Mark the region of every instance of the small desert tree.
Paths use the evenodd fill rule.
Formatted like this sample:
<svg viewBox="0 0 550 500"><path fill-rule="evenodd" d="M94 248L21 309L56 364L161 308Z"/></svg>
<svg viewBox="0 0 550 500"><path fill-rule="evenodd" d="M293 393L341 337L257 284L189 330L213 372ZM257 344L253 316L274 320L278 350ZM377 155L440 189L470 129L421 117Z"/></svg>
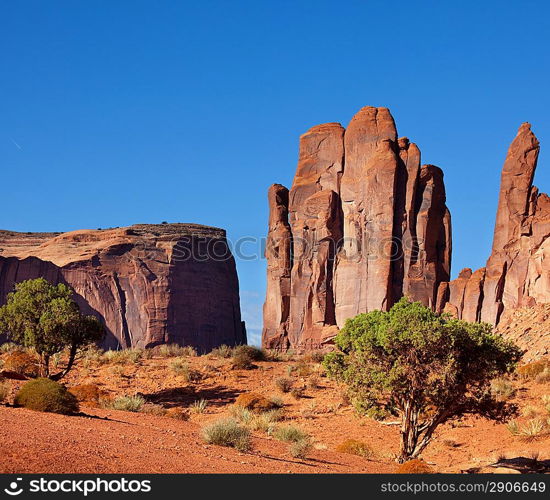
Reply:
<svg viewBox="0 0 550 500"><path fill-rule="evenodd" d="M17 283L14 292L8 294L7 303L0 308L0 332L7 334L9 339L23 346L33 348L39 356L40 364L40 376L58 380L67 374L73 365L79 348L88 344L101 340L105 332L104 328L94 316L82 316L78 306L72 297L73 293L65 284L53 285L42 278ZM50 374L50 357L61 352L67 348L69 349L68 363L64 369L54 374Z"/></svg>
<svg viewBox="0 0 550 500"><path fill-rule="evenodd" d="M419 456L432 438L435 430L440 424L466 414L475 414L497 420L506 420L514 411L513 407L495 399L490 392L490 380L511 371L523 353L514 344L493 333L490 325L482 323L471 323L436 314L419 303L412 303L404 298L394 305L389 312L374 311L348 320L336 339L336 344L342 351L328 354L324 362L329 375L345 383L357 408L371 414L392 413L401 417L401 447L398 461L402 462Z"/></svg>

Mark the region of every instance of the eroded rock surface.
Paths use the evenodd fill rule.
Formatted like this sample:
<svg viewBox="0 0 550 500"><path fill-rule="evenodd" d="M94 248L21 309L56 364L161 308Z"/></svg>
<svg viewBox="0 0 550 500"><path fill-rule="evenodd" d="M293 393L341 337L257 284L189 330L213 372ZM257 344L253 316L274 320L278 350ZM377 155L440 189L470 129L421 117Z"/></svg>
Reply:
<svg viewBox="0 0 550 500"><path fill-rule="evenodd" d="M238 280L234 260L228 248L224 230L192 224L164 224L159 225L136 225L124 228L101 230L85 230L66 233L18 233L0 230L0 303L4 303L15 283L28 279L43 277L54 283L64 282L76 291L75 297L83 312L98 316L108 328L105 347L147 347L165 343L174 343L193 346L203 352L222 344L234 345L247 342L240 315Z"/></svg>

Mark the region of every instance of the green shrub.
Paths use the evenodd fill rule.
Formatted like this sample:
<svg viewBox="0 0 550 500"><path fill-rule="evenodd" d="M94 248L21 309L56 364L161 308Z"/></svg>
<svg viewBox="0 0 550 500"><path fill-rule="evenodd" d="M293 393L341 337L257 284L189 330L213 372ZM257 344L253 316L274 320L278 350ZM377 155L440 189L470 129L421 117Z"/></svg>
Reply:
<svg viewBox="0 0 550 500"><path fill-rule="evenodd" d="M104 403L104 407L115 410L133 412L140 412L146 402L144 398L138 395L132 396L120 396L113 399Z"/></svg>
<svg viewBox="0 0 550 500"><path fill-rule="evenodd" d="M280 391L284 393L286 393L290 392L293 386L293 380L289 378L285 377L280 377L275 380L275 384Z"/></svg>
<svg viewBox="0 0 550 500"><path fill-rule="evenodd" d="M305 459L312 449L312 444L310 438L306 438L291 442L289 448L289 452L292 457L301 459Z"/></svg>
<svg viewBox="0 0 550 500"><path fill-rule="evenodd" d="M15 405L38 411L56 413L68 415L76 413L79 409L78 402L75 396L68 391L65 386L48 378L38 378L25 383L16 395L14 401Z"/></svg>
<svg viewBox="0 0 550 500"><path fill-rule="evenodd" d="M16 351L22 350L22 347L12 342L7 342L0 345L0 354L3 354L11 352Z"/></svg>
<svg viewBox="0 0 550 500"><path fill-rule="evenodd" d="M245 427L241 425L234 419L230 418L216 421L203 428L202 433L203 438L206 443L222 446L231 447L243 452L251 450L251 440L250 431Z"/></svg>
<svg viewBox="0 0 550 500"><path fill-rule="evenodd" d="M281 426L276 429L273 434L275 438L281 441L288 442L297 442L305 439L309 439L308 433L294 426L288 425L290 426Z"/></svg>

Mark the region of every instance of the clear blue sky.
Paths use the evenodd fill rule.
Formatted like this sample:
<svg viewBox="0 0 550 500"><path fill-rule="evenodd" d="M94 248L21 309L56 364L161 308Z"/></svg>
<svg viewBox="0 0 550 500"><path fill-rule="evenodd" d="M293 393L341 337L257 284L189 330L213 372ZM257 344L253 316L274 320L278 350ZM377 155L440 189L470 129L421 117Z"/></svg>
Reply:
<svg viewBox="0 0 550 500"><path fill-rule="evenodd" d="M161 222L195 222L227 228L229 237L265 236L267 220L266 190L273 181L290 185L296 167L298 135L319 122L338 121L345 125L363 105L388 106L392 111L400 132L419 144L425 162L443 167L454 230L453 275L466 266L475 268L484 265L491 243L501 167L507 148L521 122L530 121L543 147L536 182L542 191L550 192L550 66L550 7L547 1L426 2L316 1L40 1L21 0L0 5L1 68L0 155L2 162L0 228L23 231L68 230ZM254 342L259 334L265 281L265 260L238 261L244 315Z"/></svg>

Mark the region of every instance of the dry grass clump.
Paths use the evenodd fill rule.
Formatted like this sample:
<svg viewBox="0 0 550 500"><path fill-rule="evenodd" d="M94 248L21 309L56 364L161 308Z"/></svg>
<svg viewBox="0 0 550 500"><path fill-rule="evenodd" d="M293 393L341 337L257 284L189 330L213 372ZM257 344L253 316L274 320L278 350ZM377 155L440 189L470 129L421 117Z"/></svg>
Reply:
<svg viewBox="0 0 550 500"><path fill-rule="evenodd" d="M294 381L292 379L285 377L280 377L275 380L275 384L279 390L283 393L287 393L291 391L293 386Z"/></svg>
<svg viewBox="0 0 550 500"><path fill-rule="evenodd" d="M272 433L274 437L278 440L286 442L297 442L306 439L311 439L308 433L295 426L289 425L277 427Z"/></svg>
<svg viewBox="0 0 550 500"><path fill-rule="evenodd" d="M207 443L222 446L234 448L242 452L251 450L251 438L250 431L233 418L217 420L203 428L202 433L203 440Z"/></svg>
<svg viewBox="0 0 550 500"><path fill-rule="evenodd" d="M116 351L114 350L109 350L103 353L101 358L101 362L107 364L121 365L132 364L136 364L140 362L143 356L143 350L139 349L125 349Z"/></svg>
<svg viewBox="0 0 550 500"><path fill-rule="evenodd" d="M107 409L111 409L115 410L133 412L140 412L143 408L146 402L142 396L137 395L121 396L115 398L111 400L102 400L102 406Z"/></svg>
<svg viewBox="0 0 550 500"><path fill-rule="evenodd" d="M235 402L235 406L239 406L256 413L260 413L268 411L277 408L277 405L273 401L266 398L256 393L250 392L252 393L243 393L238 396Z"/></svg>
<svg viewBox="0 0 550 500"><path fill-rule="evenodd" d="M177 375L182 377L186 382L190 383L199 382L202 378L202 374L198 370L192 369L186 361L182 358L177 358L170 363L170 369Z"/></svg>
<svg viewBox="0 0 550 500"><path fill-rule="evenodd" d="M210 353L211 356L220 358L225 359L231 358L233 356L234 352L234 348L224 344L218 347L213 349Z"/></svg>
<svg viewBox="0 0 550 500"><path fill-rule="evenodd" d="M341 453L345 453L359 456L365 458L372 458L375 454L371 447L367 444L361 441L353 439L348 439L337 446L336 451Z"/></svg>
<svg viewBox="0 0 550 500"><path fill-rule="evenodd" d="M307 384L310 389L315 390L320 388L320 382L319 378L316 374L312 374L308 379Z"/></svg>
<svg viewBox="0 0 550 500"><path fill-rule="evenodd" d="M292 457L300 459L306 459L313 447L312 442L310 438L306 438L295 442L290 443L289 448L289 453Z"/></svg>
<svg viewBox="0 0 550 500"><path fill-rule="evenodd" d="M292 367L292 373L300 377L309 377L313 372L311 365L304 360L300 360L297 364Z"/></svg>
<svg viewBox="0 0 550 500"><path fill-rule="evenodd" d="M191 405L190 405L189 409L192 413L201 414L205 413L207 408L208 404L207 400L203 399L201 399L196 401Z"/></svg>
<svg viewBox="0 0 550 500"><path fill-rule="evenodd" d="M14 404L32 410L70 415L78 412L79 408L78 402L75 396L68 391L64 385L46 378L37 378L24 384L15 396Z"/></svg>
<svg viewBox="0 0 550 500"><path fill-rule="evenodd" d="M290 392L290 393L293 398L297 400L302 398L303 397L304 397L305 392L305 388L303 387L294 387Z"/></svg>
<svg viewBox="0 0 550 500"><path fill-rule="evenodd" d="M538 418L530 419L525 425L520 425L517 421L513 420L507 424L507 428L510 433L515 436L519 436L523 441L530 442L535 441L548 434L549 430L550 422L546 422L542 419Z"/></svg>
<svg viewBox="0 0 550 500"><path fill-rule="evenodd" d="M430 474L435 473L434 469L427 464L423 460L417 459L413 459L401 464L396 468L395 473L400 474Z"/></svg>
<svg viewBox="0 0 550 500"><path fill-rule="evenodd" d="M528 405L523 408L521 412L524 417L530 418L535 417L538 413L538 412L537 408L532 405Z"/></svg>
<svg viewBox="0 0 550 500"><path fill-rule="evenodd" d="M144 403L139 411L141 413L143 413L156 416L165 416L167 412L167 411L163 406L159 404L149 403Z"/></svg>
<svg viewBox="0 0 550 500"><path fill-rule="evenodd" d="M36 377L39 373L39 366L36 357L28 352L21 350L13 350L8 352L3 358L4 363L3 368L5 371L18 373L17 374L29 377Z"/></svg>
<svg viewBox="0 0 550 500"><path fill-rule="evenodd" d="M504 378L496 378L491 383L491 390L492 394L502 401L508 400L510 398L514 395L515 389L512 383L508 380Z"/></svg>
<svg viewBox="0 0 550 500"><path fill-rule="evenodd" d="M156 355L163 358L180 357L193 357L197 356L197 352L195 348L191 346L182 346L172 343L174 344L165 344L155 347L151 350L153 355Z"/></svg>

